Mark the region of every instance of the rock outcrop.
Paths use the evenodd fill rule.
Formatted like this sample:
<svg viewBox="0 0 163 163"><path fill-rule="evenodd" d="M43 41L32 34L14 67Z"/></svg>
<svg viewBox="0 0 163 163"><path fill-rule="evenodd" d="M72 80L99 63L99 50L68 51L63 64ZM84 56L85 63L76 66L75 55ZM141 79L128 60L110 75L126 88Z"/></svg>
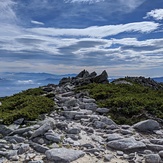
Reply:
<svg viewBox="0 0 163 163"><path fill-rule="evenodd" d="M75 78L70 78L62 79L59 85L47 85L42 88L45 92L45 96L50 93L55 95L52 97L56 104L57 109L48 114L44 115L42 120L23 124L17 123L9 126L1 125L0 130L1 137L0 140L0 162L5 163L57 163L100 163L104 162L113 163L117 162L124 163L132 162L137 163L141 162L152 163L160 163L163 159L163 130L157 121L149 120L140 122L132 126L126 125L118 125L111 119L105 116L106 113L109 113L109 109L105 108L99 108L96 103L96 100L91 98L88 93L76 93L74 89L76 85L81 85L85 83L96 82L104 83L107 82L107 74L105 71L97 77L95 72L90 74L84 70ZM19 119L17 122L21 122Z"/></svg>
<svg viewBox="0 0 163 163"><path fill-rule="evenodd" d="M68 85L68 83L72 84L76 86L87 85L85 84L96 83L106 83L110 82L108 80L108 75L106 71L104 70L101 74L97 76L97 73L95 72L89 73L88 71L84 70L82 71L75 77L69 78L71 77L61 79L61 82L60 80L59 85L63 85L67 83Z"/></svg>

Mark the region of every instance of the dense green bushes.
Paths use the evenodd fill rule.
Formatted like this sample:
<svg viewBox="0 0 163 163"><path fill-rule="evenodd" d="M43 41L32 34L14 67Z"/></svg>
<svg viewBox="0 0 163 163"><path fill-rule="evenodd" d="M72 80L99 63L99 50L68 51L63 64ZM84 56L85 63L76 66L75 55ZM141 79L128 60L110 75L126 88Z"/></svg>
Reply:
<svg viewBox="0 0 163 163"><path fill-rule="evenodd" d="M151 115L151 116L159 118L163 118L163 90L153 90L147 87L142 86L138 84L128 85L130 84L118 84L116 85L112 83L108 84L96 84L94 83L89 85L81 87L80 86L80 90L88 90L91 96L97 100L97 104L101 107L105 107L110 108L110 112L109 114L113 120L117 122L119 124L127 123L128 124L132 124L141 120L147 119L147 115Z"/></svg>
<svg viewBox="0 0 163 163"><path fill-rule="evenodd" d="M14 95L9 97L1 98L0 101L2 102L2 106L0 106L0 118L4 124L10 124L15 120L22 117L26 119L27 120L33 120L37 119L40 114L51 112L54 107L54 101L46 97L40 95L44 93L41 88L37 88L35 89L30 89Z"/></svg>

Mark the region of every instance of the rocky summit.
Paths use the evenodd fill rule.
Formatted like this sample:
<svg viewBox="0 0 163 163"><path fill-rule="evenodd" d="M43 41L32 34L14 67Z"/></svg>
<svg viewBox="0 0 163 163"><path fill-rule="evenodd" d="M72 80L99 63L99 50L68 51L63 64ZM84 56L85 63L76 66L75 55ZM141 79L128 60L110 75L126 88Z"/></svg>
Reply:
<svg viewBox="0 0 163 163"><path fill-rule="evenodd" d="M109 108L101 108L96 104L96 100L90 97L88 92L76 92L75 87L94 82L99 83L107 83L108 74L104 70L101 75L97 75L95 72L91 73L85 70L73 78L63 78L58 85L50 84L41 88L45 91L44 96L50 96L54 101L56 105L55 109L49 114L41 115L40 120L34 121L29 121L25 123L23 118L17 120L12 124L8 126L3 124L0 125L0 163L77 163L101 163L105 162L112 163L159 163L163 162L163 130L161 125L155 120L150 119L139 122L133 125L118 125L111 119L104 115L109 112Z"/></svg>

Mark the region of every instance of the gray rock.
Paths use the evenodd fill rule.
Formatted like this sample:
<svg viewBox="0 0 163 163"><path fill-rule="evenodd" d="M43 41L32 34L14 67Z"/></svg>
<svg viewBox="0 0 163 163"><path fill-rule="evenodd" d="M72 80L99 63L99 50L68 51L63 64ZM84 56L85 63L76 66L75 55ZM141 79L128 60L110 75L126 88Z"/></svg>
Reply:
<svg viewBox="0 0 163 163"><path fill-rule="evenodd" d="M139 141L137 141L132 137L130 138L126 138L117 140L111 141L107 143L107 146L115 149L123 151L130 150L138 150L146 147L146 146L143 142Z"/></svg>
<svg viewBox="0 0 163 163"><path fill-rule="evenodd" d="M15 119L14 124L21 125L23 123L24 119L25 118L21 118L16 120Z"/></svg>
<svg viewBox="0 0 163 163"><path fill-rule="evenodd" d="M18 143L21 143L25 141L25 138L15 135L13 136L6 136L5 139L6 140L10 142L13 142L13 140Z"/></svg>
<svg viewBox="0 0 163 163"><path fill-rule="evenodd" d="M22 144L18 150L18 154L22 154L29 150L30 149L29 144Z"/></svg>
<svg viewBox="0 0 163 163"><path fill-rule="evenodd" d="M74 97L72 98L71 98L67 101L65 103L66 106L69 107L73 107L77 106L77 101Z"/></svg>
<svg viewBox="0 0 163 163"><path fill-rule="evenodd" d="M87 110L90 110L95 111L97 108L98 107L97 104L93 103L88 103L84 104L84 108Z"/></svg>
<svg viewBox="0 0 163 163"><path fill-rule="evenodd" d="M163 139L151 139L150 142L154 144L163 145Z"/></svg>
<svg viewBox="0 0 163 163"><path fill-rule="evenodd" d="M161 151L159 151L159 155L162 159L163 157L163 150Z"/></svg>
<svg viewBox="0 0 163 163"><path fill-rule="evenodd" d="M4 135L4 136L8 135L13 132L13 130L4 125L0 125L0 134Z"/></svg>
<svg viewBox="0 0 163 163"><path fill-rule="evenodd" d="M94 148L94 146L92 144L88 143L81 145L83 147L88 148L86 149Z"/></svg>
<svg viewBox="0 0 163 163"><path fill-rule="evenodd" d="M83 101L85 103L95 103L97 101L95 99L91 98L83 98L82 102Z"/></svg>
<svg viewBox="0 0 163 163"><path fill-rule="evenodd" d="M88 115L92 113L91 111L87 110L82 110L78 111L64 111L60 114L63 114L66 118L70 119L74 119L76 115Z"/></svg>
<svg viewBox="0 0 163 163"><path fill-rule="evenodd" d="M53 142L58 143L61 141L61 137L59 135L55 134L46 134L45 136L47 140L49 140Z"/></svg>
<svg viewBox="0 0 163 163"><path fill-rule="evenodd" d="M110 154L108 154L104 156L104 161L111 161L112 158L114 158L114 155Z"/></svg>
<svg viewBox="0 0 163 163"><path fill-rule="evenodd" d="M150 119L143 121L137 123L133 125L133 129L134 128L138 130L143 132L152 131L159 129L160 127L158 122L154 120Z"/></svg>
<svg viewBox="0 0 163 163"><path fill-rule="evenodd" d="M104 113L108 113L109 111L109 109L107 108L98 108L97 107L96 112L104 114Z"/></svg>
<svg viewBox="0 0 163 163"><path fill-rule="evenodd" d="M1 155L9 159L13 156L16 156L17 154L17 150L10 150L3 152L4 151L0 151L0 155Z"/></svg>
<svg viewBox="0 0 163 163"><path fill-rule="evenodd" d="M112 133L114 134L108 134L107 139L107 141L111 141L120 139L124 138L122 136L116 133Z"/></svg>
<svg viewBox="0 0 163 163"><path fill-rule="evenodd" d="M103 122L99 121L95 121L93 124L94 127L98 129L105 129L107 125Z"/></svg>
<svg viewBox="0 0 163 163"><path fill-rule="evenodd" d="M145 156L145 163L160 163L161 159L159 155L157 154L149 154Z"/></svg>
<svg viewBox="0 0 163 163"><path fill-rule="evenodd" d="M46 123L41 126L41 127L34 131L34 132L31 137L32 138L42 135L47 131L54 128L54 123L50 121Z"/></svg>
<svg viewBox="0 0 163 163"><path fill-rule="evenodd" d="M53 161L56 163L69 163L76 160L81 157L83 157L85 153L82 151L70 149L62 148L57 148L59 149L55 149L47 150L45 153L45 154L48 160Z"/></svg>
<svg viewBox="0 0 163 163"><path fill-rule="evenodd" d="M43 154L48 150L50 149L47 147L36 143L30 142L30 146L36 151L40 153L44 153Z"/></svg>
<svg viewBox="0 0 163 163"><path fill-rule="evenodd" d="M43 160L40 160L36 161L30 161L27 163L44 163L44 161Z"/></svg>
<svg viewBox="0 0 163 163"><path fill-rule="evenodd" d="M117 151L117 155L119 156L123 156L124 152L123 154L123 151Z"/></svg>
<svg viewBox="0 0 163 163"><path fill-rule="evenodd" d="M108 75L106 71L104 70L101 74L95 77L93 81L97 83L108 83L109 82L108 79Z"/></svg>
<svg viewBox="0 0 163 163"><path fill-rule="evenodd" d="M147 144L147 146L146 144L147 148L153 151L159 151L163 150L163 145L151 144Z"/></svg>
<svg viewBox="0 0 163 163"><path fill-rule="evenodd" d="M107 117L103 117L101 118L101 122L102 122L108 125L116 125L116 123L114 121Z"/></svg>
<svg viewBox="0 0 163 163"><path fill-rule="evenodd" d="M81 131L81 129L77 128L69 128L67 132L69 134L79 134Z"/></svg>

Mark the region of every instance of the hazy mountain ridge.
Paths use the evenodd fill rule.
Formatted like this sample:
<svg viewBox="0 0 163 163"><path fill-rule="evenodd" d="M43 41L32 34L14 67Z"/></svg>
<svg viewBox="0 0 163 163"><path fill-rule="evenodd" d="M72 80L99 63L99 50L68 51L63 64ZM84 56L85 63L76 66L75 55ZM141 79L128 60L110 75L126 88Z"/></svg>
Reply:
<svg viewBox="0 0 163 163"><path fill-rule="evenodd" d="M0 73L0 97L12 95L12 94L17 93L23 90L25 90L29 88L33 88L49 84L49 83L58 84L60 80L64 77L72 77L77 75L75 74L64 74L60 75L47 73L25 73L21 72L17 73L8 72L4 73ZM114 80L115 79L123 77L121 76L109 76L109 80L110 82ZM163 82L163 77L154 77L156 78L151 78L158 82Z"/></svg>

